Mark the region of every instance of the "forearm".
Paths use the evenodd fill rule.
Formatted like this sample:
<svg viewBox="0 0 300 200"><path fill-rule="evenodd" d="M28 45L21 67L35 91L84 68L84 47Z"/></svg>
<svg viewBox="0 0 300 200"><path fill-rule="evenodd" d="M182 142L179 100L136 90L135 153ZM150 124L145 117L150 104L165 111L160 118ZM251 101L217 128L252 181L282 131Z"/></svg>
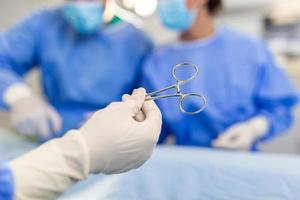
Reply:
<svg viewBox="0 0 300 200"><path fill-rule="evenodd" d="M89 156L87 148L81 138L81 134L78 134L74 131L72 131L64 137L60 139L53 140L43 145L37 149L11 162L10 165L14 174L16 191L16 199L55 199L68 188L78 181L87 178L89 167Z"/></svg>

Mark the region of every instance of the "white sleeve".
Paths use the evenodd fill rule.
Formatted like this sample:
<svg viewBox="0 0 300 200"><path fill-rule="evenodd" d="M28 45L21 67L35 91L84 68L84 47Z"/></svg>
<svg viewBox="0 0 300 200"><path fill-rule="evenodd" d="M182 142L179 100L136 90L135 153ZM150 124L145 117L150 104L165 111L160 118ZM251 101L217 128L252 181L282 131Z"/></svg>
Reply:
<svg viewBox="0 0 300 200"><path fill-rule="evenodd" d="M25 97L29 96L33 94L32 90L25 84L23 83L18 83L14 84L7 89L5 91L3 97L3 101L6 105L11 106L17 101L22 98Z"/></svg>

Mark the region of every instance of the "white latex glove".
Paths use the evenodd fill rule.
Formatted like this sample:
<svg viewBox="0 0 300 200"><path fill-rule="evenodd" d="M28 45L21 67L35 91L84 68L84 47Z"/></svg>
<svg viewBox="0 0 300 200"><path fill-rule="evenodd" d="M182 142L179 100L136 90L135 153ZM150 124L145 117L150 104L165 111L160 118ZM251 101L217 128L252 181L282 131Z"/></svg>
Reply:
<svg viewBox="0 0 300 200"><path fill-rule="evenodd" d="M124 172L142 165L150 157L159 137L162 121L161 114L155 103L152 101L145 102L146 93L144 89L139 89L134 91L132 96L127 101L123 102L112 103L106 108L94 114L94 115L80 130L83 135L90 150L91 160L90 171L93 173L97 173L101 172L107 174ZM145 115L144 121L140 121L135 120L135 116L142 110Z"/></svg>
<svg viewBox="0 0 300 200"><path fill-rule="evenodd" d="M61 128L61 118L54 108L46 102L41 99L33 94L26 86L22 85L15 85L8 89L5 95L5 100L8 106L9 106L11 122L13 126L17 131L20 134L28 136L38 136L44 138L48 138L52 132L58 132Z"/></svg>
<svg viewBox="0 0 300 200"><path fill-rule="evenodd" d="M266 134L269 128L268 120L263 117L256 117L244 123L237 124L231 127L219 136L213 143L213 147L217 148L221 148L235 150L249 150L257 139L261 137Z"/></svg>
<svg viewBox="0 0 300 200"><path fill-rule="evenodd" d="M145 115L143 111L141 109L134 117L136 121L140 122L144 121L146 116ZM134 104L135 103L132 98L129 94L126 94L122 96L122 100L125 102L130 104ZM135 94L136 90L132 93Z"/></svg>
<svg viewBox="0 0 300 200"><path fill-rule="evenodd" d="M145 97L145 89L140 89L135 91L132 97L125 102L112 103L106 108L95 113L80 130L74 130L69 132L63 137L59 139L55 139L44 144L35 150L15 160L10 163L15 179L16 199L55 199L69 187L78 181L86 178L91 173L103 173L107 174L124 172L141 166L151 155L156 145L160 133L162 120L160 111L152 100L144 103ZM145 115L145 120L141 122L136 121L134 117L141 109Z"/></svg>

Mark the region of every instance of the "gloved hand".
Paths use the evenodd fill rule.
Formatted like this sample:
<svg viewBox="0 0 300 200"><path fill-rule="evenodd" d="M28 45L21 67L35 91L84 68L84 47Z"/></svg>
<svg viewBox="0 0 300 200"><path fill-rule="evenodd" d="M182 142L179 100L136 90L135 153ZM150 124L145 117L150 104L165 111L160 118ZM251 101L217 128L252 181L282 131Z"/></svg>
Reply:
<svg viewBox="0 0 300 200"><path fill-rule="evenodd" d="M32 95L33 96L28 96L20 99L10 106L10 114L12 125L16 128L17 132L23 135L30 136L38 136L42 138L49 138L52 132L58 132L61 128L61 119L59 115L52 106L37 97Z"/></svg>
<svg viewBox="0 0 300 200"><path fill-rule="evenodd" d="M38 136L45 139L49 138L49 137L52 132L56 132L60 130L62 121L59 115L52 106L45 102L43 100L36 96L24 86L16 85L9 89L6 93L6 102L9 106L11 122L13 126L17 131L20 134L28 136Z"/></svg>
<svg viewBox="0 0 300 200"><path fill-rule="evenodd" d="M124 172L142 165L150 157L159 137L162 122L161 113L153 101L145 102L146 93L144 89L139 89L134 91L132 96L128 98L125 102L112 103L106 108L94 114L94 115L80 130L89 148L91 159L90 172L95 173L101 172L107 174ZM139 122L133 118L142 110L145 115L145 119Z"/></svg>
<svg viewBox="0 0 300 200"><path fill-rule="evenodd" d="M227 130L218 137L213 143L213 147L217 148L221 148L235 150L250 150L250 149L256 140L266 134L269 128L268 120L263 117L256 117L246 122L234 125Z"/></svg>
<svg viewBox="0 0 300 200"><path fill-rule="evenodd" d="M102 173L106 174L119 173L134 169L142 165L151 155L155 147L159 137L162 122L161 113L153 101L149 101L145 102L145 89L134 90L134 94L124 102L113 103L104 109L97 112L91 117L81 129L68 132L65 136L59 139L55 139L44 144L37 149L15 160L10 163L15 178L16 188L16 199L55 199L69 187L78 181L86 178L91 173ZM145 117L144 121L140 122L136 121L133 117L142 110Z"/></svg>

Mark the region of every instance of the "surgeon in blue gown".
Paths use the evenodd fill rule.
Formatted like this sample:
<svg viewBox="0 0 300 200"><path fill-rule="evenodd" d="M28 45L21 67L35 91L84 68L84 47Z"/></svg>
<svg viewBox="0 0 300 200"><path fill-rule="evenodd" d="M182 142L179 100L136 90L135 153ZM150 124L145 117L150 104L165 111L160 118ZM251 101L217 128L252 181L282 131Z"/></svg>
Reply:
<svg viewBox="0 0 300 200"><path fill-rule="evenodd" d="M0 40L0 106L10 112L12 124L18 132L24 135L38 135L44 140L56 136L60 136L68 130L73 128L77 128L84 122L91 112L104 107L110 102L120 99L122 94L127 93L136 86L136 81L141 69L141 64L152 47L152 42L142 31L116 17L106 22L104 18L104 12L106 4L106 0L66 0L61 7L54 9L48 9L37 11L1 35ZM41 70L41 83L46 100L39 98L21 79L36 66Z"/></svg>
<svg viewBox="0 0 300 200"><path fill-rule="evenodd" d="M159 2L158 13L164 26L181 33L177 42L159 47L148 58L143 71L143 86L149 90L156 90L175 83L172 74L172 67L179 63L192 63L199 67L200 75L196 80L186 85L184 89L187 92L202 94L207 98L208 106L205 111L197 115L188 115L182 114L178 107L178 99L160 100L159 104L164 117L164 132L161 136L161 143L171 134L175 135L177 145L184 145L221 148L235 150L255 150L258 143L271 139L287 130L291 125L293 120L292 111L298 100L298 95L294 87L285 73L275 62L265 43L261 39L250 37L226 27L216 28L213 22L213 18L222 7L222 0L168 0ZM186 106L189 110L194 110L201 106L197 99L191 99Z"/></svg>

